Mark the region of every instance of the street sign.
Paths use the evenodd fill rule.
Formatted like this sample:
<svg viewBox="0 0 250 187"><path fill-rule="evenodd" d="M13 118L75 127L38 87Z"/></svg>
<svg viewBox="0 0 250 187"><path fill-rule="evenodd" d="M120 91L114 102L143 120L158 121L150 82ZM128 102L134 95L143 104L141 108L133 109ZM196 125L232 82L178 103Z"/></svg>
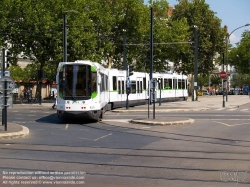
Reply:
<svg viewBox="0 0 250 187"><path fill-rule="evenodd" d="M5 76L10 77L10 71L9 70L5 70ZM2 76L2 71L0 69L0 79Z"/></svg>
<svg viewBox="0 0 250 187"><path fill-rule="evenodd" d="M131 78L127 77L127 88L130 88L130 79Z"/></svg>
<svg viewBox="0 0 250 187"><path fill-rule="evenodd" d="M223 79L227 78L227 73L225 71L221 71L220 74L220 78Z"/></svg>
<svg viewBox="0 0 250 187"><path fill-rule="evenodd" d="M157 86L157 80L155 79L151 79L150 82L150 91L151 89L155 90Z"/></svg>
<svg viewBox="0 0 250 187"><path fill-rule="evenodd" d="M0 79L0 93L3 93L1 94L0 95L0 106L1 108L8 107L12 108L13 101L12 98L12 94L10 97L10 93L14 90L15 86L14 80L10 77L5 76ZM7 103L7 105L3 105L6 103Z"/></svg>
<svg viewBox="0 0 250 187"><path fill-rule="evenodd" d="M11 95L6 97L7 101L7 106L5 107L9 108L13 108L13 96ZM4 102L5 98L1 95L3 94L0 94L0 108L2 108L3 110L4 106Z"/></svg>

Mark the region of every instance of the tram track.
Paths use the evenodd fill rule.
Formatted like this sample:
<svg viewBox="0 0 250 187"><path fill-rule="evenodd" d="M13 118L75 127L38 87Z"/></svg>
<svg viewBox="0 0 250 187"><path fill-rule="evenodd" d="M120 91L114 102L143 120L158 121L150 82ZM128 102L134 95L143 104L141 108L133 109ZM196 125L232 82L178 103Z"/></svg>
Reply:
<svg viewBox="0 0 250 187"><path fill-rule="evenodd" d="M155 137L167 140L185 141L190 142L195 142L200 143L217 145L232 146L239 146L249 148L250 146L250 141L248 141L237 139L230 139L214 137L186 134L174 133L166 132L162 132L155 130L150 129L146 129L131 127L124 127L103 123L102 124L107 126L105 127L96 126L85 124L80 124L85 126L86 127L100 130L104 130L110 132L114 132L128 134L138 135L142 136ZM120 129L119 128L122 130L115 130L114 128ZM132 130L133 132L128 132L128 130ZM243 143L247 145L244 145L239 143ZM135 129L136 131L135 133L134 131ZM109 128L112 127L113 129Z"/></svg>
<svg viewBox="0 0 250 187"><path fill-rule="evenodd" d="M96 147L73 147L49 145L35 144L7 144L0 143L0 149L3 150L26 151L54 153L81 154L86 154L111 155L122 156L133 157L140 156L138 157L159 158L166 158L187 159L194 159L207 160L205 159L214 160L239 160L238 155L242 156L241 157L241 161L250 161L249 156L249 152L233 152L223 151L225 152L220 151L214 152L216 151L206 151L202 150L198 151L186 150L162 149L164 150L156 149L134 149L118 148ZM224 158L223 154L232 155L231 158ZM176 154L181 155L176 157ZM210 155L205 157L204 155ZM216 156L218 158L212 158Z"/></svg>
<svg viewBox="0 0 250 187"><path fill-rule="evenodd" d="M118 152L123 150L128 153L104 153L110 155L119 155L119 157L109 162L96 162L68 160L60 160L61 154L66 151L59 151L55 148L64 148L64 146L48 146L51 150L42 149L38 148L43 145L11 144L17 146L30 146L33 151L42 151L49 157L50 152L56 152L58 159L49 160L48 158L14 158L0 156L1 161L0 166L0 170L13 170L17 171L21 170L32 171L38 171L36 165L39 165L39 171L78 171L76 170L86 171L86 181L90 176L96 177L100 176L109 178L139 179L171 181L182 181L216 183L222 183L218 176L220 172L224 170L223 167L213 167L218 163L225 162L232 163L230 162L245 163L250 161L246 159L239 160L235 154L235 159L220 159L218 160L210 158L200 158L194 157L190 158L184 157L175 157L176 160L173 164L172 156L160 156L158 152L171 152L174 150L136 149L114 149ZM83 154L104 154L97 149L100 149L114 150L113 149L101 148L92 148L95 152L93 153L79 152L79 147L67 147L78 151L79 157ZM130 151L152 151L156 153L155 155L133 154ZM178 151L178 153L185 153L198 154L198 151ZM26 151L31 149L16 148L10 148L18 152L22 150ZM217 153L209 152L204 152L207 154L230 154L227 152L221 152ZM151 164L150 160L159 160L164 162L155 164ZM210 167L206 167L202 162L206 163L208 160L212 163ZM198 165L190 166L189 159L192 159L191 163L194 162L198 162ZM7 150L3 148L4 144L0 144L0 150ZM72 152L67 151L70 155ZM244 154L248 155L248 153L240 153ZM244 183L249 185L249 182ZM177 165L176 162L181 163ZM81 149L87 149L85 147ZM23 164L28 163L30 164Z"/></svg>

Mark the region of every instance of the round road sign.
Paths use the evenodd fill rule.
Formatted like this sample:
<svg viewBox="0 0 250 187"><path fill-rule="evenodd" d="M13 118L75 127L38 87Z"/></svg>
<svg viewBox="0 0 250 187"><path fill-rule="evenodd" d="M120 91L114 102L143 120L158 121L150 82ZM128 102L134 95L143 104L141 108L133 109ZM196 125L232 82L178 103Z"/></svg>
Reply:
<svg viewBox="0 0 250 187"><path fill-rule="evenodd" d="M223 79L227 78L227 75L225 71L221 71L220 74L220 78Z"/></svg>

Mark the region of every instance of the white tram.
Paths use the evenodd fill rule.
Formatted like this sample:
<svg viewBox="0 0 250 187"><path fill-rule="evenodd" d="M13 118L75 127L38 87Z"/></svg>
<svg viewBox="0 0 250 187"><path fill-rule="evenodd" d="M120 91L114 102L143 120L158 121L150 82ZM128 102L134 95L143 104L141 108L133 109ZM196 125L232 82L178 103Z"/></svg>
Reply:
<svg viewBox="0 0 250 187"><path fill-rule="evenodd" d="M114 69L106 69L96 62L86 61L76 61L74 62L63 62L59 63L56 79L58 92L57 97L57 114L59 119L63 121L71 118L80 117L86 119L100 120L103 116L106 110L110 110L114 108L126 106L127 93L126 92L126 71ZM162 83L157 85L157 98L161 97L162 101L186 100L188 96L187 89L187 76L174 74L162 73L154 73L153 77ZM149 76L147 73L135 72L130 78L130 93L128 97L130 106L145 104L148 98Z"/></svg>

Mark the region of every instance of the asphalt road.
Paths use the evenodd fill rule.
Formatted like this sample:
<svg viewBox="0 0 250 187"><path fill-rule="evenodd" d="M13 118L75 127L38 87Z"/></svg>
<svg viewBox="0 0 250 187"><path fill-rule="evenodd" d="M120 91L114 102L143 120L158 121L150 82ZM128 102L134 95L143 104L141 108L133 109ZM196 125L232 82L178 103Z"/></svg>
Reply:
<svg viewBox="0 0 250 187"><path fill-rule="evenodd" d="M31 130L29 136L23 138L0 140L0 171L2 175L0 183L6 186L14 186L9 183L16 181L19 182L18 186L28 186L20 183L37 182L34 186L65 186L65 184L56 184L56 181L61 182L72 181L64 179L57 180L52 177L79 177L72 182L79 182L73 186L172 186L250 186L250 139L249 104L235 109L214 109L198 112L156 113L156 118L165 116L189 117L196 120L193 124L170 126L150 126L127 123L130 119L143 116L147 117L147 113L117 113L107 112L102 123L81 122L66 124L59 123L55 111L49 108L22 106L18 106L8 110L8 121L26 126ZM33 178L20 179L20 176L32 176ZM50 176L50 179L46 178L38 179L42 176ZM17 174L9 172L27 172ZM14 179L9 179L8 176L14 176Z"/></svg>

